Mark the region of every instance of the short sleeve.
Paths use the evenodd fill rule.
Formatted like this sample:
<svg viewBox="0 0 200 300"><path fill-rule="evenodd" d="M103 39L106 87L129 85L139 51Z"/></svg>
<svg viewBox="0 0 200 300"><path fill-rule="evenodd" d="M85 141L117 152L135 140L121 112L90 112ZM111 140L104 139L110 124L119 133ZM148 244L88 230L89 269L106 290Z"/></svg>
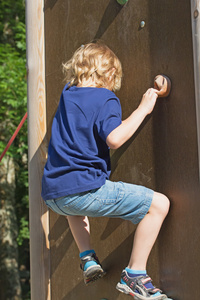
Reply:
<svg viewBox="0 0 200 300"><path fill-rule="evenodd" d="M122 115L120 102L118 98L113 98L108 100L107 100L103 107L102 108L98 116L96 123L99 136L105 141L106 141L107 136L117 127L121 124L122 120L121 121Z"/></svg>

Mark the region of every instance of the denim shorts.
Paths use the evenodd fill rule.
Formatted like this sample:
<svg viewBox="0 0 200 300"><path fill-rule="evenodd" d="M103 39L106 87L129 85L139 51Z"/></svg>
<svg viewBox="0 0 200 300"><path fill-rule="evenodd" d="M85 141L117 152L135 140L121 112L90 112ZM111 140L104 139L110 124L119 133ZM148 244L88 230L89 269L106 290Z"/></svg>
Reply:
<svg viewBox="0 0 200 300"><path fill-rule="evenodd" d="M140 222L148 212L152 202L154 191L143 186L120 182L114 182L106 180L105 184L99 188L85 192L79 193L45 201L46 205L50 208L55 212L61 215L70 216L75 216L102 217L102 216L114 218L119 218L129 220L133 223L136 224Z"/></svg>

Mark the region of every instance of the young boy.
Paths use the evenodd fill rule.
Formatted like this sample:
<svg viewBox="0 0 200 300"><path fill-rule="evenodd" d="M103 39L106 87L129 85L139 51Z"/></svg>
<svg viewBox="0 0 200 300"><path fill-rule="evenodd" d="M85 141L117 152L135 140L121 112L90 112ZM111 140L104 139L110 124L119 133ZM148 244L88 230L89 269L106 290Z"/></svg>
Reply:
<svg viewBox="0 0 200 300"><path fill-rule="evenodd" d="M167 197L142 186L120 182L111 182L109 178L111 171L109 149L117 149L127 141L135 132L147 115L153 111L157 98L157 90L151 88L143 95L140 105L126 120L121 121L121 109L120 102L113 91L120 90L122 73L121 63L114 53L105 45L98 43L90 43L79 48L70 60L64 65L64 69L67 73L69 82L63 90L57 112L53 121L51 138L48 151L48 157L44 172L42 183L42 196L48 206L57 213L67 217L70 228L80 252L80 256L84 279L87 284L103 276L105 273L95 253L90 244L90 231L88 217L96 217L100 216L117 217L130 221L135 224L139 224L136 230L131 256L128 265L122 272L120 281L116 287L120 292L131 295L137 299L147 299L152 298L158 300L167 299L160 289L155 288L146 272L147 259L157 237L162 224L169 210L169 201Z"/></svg>

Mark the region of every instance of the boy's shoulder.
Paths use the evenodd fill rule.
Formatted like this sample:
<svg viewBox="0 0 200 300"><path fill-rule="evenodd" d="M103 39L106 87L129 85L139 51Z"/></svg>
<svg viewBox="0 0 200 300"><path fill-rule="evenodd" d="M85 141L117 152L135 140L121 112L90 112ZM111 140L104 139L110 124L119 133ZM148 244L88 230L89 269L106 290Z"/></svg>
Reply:
<svg viewBox="0 0 200 300"><path fill-rule="evenodd" d="M117 97L114 92L105 88L99 88L100 92L100 93L104 94L110 98L117 98Z"/></svg>
<svg viewBox="0 0 200 300"><path fill-rule="evenodd" d="M110 99L116 99L118 102L119 100L117 96L116 96L114 92L110 90L105 88L91 87L85 87L69 86L69 84L66 84L62 92L62 96L63 95L65 99L65 97L80 98L90 100L91 98L94 102L94 99L104 101L102 102L106 101L105 102Z"/></svg>
<svg viewBox="0 0 200 300"><path fill-rule="evenodd" d="M62 92L71 91L76 91L85 93L83 92L88 91L89 91L94 94L94 93L102 95L107 95L111 97L116 97L115 93L114 92L110 90L105 88L91 87L84 87L70 86L68 82L64 87Z"/></svg>

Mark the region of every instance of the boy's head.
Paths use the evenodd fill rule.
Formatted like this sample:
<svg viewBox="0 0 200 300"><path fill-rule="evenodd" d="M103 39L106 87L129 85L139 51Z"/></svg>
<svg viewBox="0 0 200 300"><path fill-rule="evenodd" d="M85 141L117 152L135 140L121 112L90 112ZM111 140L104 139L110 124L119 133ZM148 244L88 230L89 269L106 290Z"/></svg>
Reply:
<svg viewBox="0 0 200 300"><path fill-rule="evenodd" d="M69 61L63 65L64 72L66 72L66 80L70 81L70 85L82 85L84 81L92 80L92 81L96 87L108 87L114 91L119 90L121 86L122 68L119 60L115 54L104 44L98 42L96 43L90 43L82 46L77 50Z"/></svg>

